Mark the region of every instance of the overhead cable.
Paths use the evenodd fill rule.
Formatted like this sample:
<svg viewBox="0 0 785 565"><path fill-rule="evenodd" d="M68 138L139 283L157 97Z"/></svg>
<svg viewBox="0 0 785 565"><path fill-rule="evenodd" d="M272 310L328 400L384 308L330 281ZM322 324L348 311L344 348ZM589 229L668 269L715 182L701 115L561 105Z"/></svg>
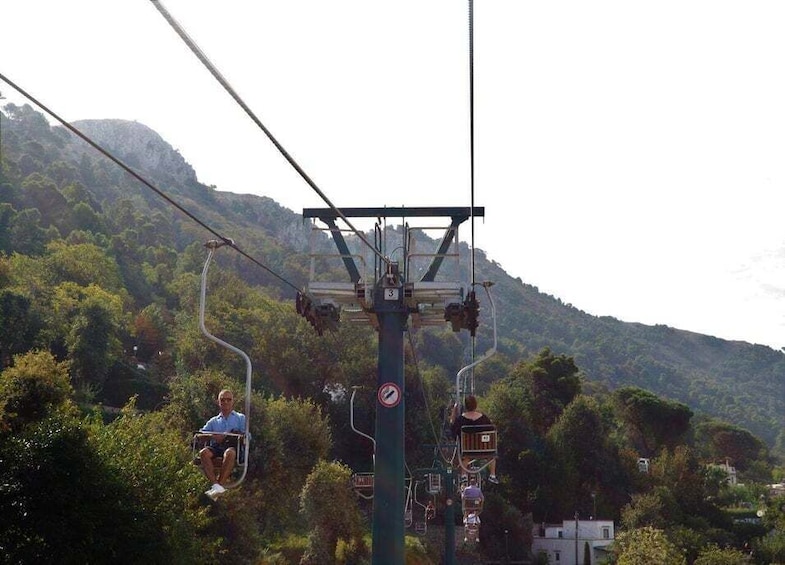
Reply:
<svg viewBox="0 0 785 565"><path fill-rule="evenodd" d="M474 144L475 140L474 129L474 71L473 30L473 0L468 0L468 16L469 20L468 24L469 36L469 94L470 158L470 163L471 221L471 283L475 284L475 243L474 239L475 235L474 197L475 193L475 151Z"/></svg>
<svg viewBox="0 0 785 565"><path fill-rule="evenodd" d="M183 28L166 9L159 0L151 0L160 13L201 62L254 122L265 134L289 163L300 175L306 182L322 199L347 225L369 249L383 261L389 264L389 259L381 254L368 240L363 233L356 229L343 213L330 201L324 193L307 174L242 99L194 41Z"/></svg>

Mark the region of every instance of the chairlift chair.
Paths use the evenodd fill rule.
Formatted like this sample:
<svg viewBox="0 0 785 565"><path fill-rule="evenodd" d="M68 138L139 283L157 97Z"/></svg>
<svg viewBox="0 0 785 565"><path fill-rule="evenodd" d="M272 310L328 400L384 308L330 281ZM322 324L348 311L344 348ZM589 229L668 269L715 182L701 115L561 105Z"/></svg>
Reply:
<svg viewBox="0 0 785 565"><path fill-rule="evenodd" d="M246 381L244 411L246 429L237 433L225 434L229 436L235 436L226 441L236 441L236 446L237 459L231 475L236 478L230 483L223 486L227 489L237 487L245 479L248 468L249 458L247 453L250 436L250 417L252 382L252 366L250 358L244 351L213 335L207 328L205 324L206 291L209 266L217 249L225 245L235 245L232 240L219 241L211 240L204 245L208 248L208 255L205 261L201 276L201 283L199 309L199 326L203 335L212 341L242 357L246 366ZM197 431L192 438L192 448L194 452L194 463L201 467L201 461L198 456L198 452L209 442L210 433ZM214 457L213 461L216 471L220 472L220 465L224 461Z"/></svg>
<svg viewBox="0 0 785 565"><path fill-rule="evenodd" d="M245 465L246 453L246 438L245 434L237 433L229 433L224 441L229 442L229 446L234 447L237 454L237 459L233 470L232 475L236 477ZM192 438L192 450L193 464L197 466L201 469L202 463L199 453L205 447L209 445L212 433L206 432L196 431ZM223 458L215 456L212 460L216 475L220 475L221 469L223 462Z"/></svg>
<svg viewBox="0 0 785 565"><path fill-rule="evenodd" d="M467 425L462 427L459 440L459 460L461 468L466 472L470 474L474 474L478 473L489 465L492 460L496 459L498 454L497 445L497 433L495 425ZM469 468L465 467L464 462L466 458L472 458L477 462L482 461L480 465Z"/></svg>
<svg viewBox="0 0 785 565"><path fill-rule="evenodd" d="M369 500L373 498L374 488L374 472L361 472L352 474L352 486L356 494L361 497ZM350 399L350 425L352 430L357 434L371 441L373 445L373 460L375 465L375 453L376 443L374 438L369 435L362 432L355 427L354 420L354 402L358 386L354 386L352 392Z"/></svg>

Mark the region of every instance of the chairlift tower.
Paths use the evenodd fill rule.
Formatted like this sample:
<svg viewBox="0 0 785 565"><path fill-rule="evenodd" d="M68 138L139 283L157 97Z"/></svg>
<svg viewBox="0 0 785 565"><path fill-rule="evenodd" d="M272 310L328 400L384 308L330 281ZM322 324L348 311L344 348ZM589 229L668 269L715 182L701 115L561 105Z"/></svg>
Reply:
<svg viewBox="0 0 785 565"><path fill-rule="evenodd" d="M339 258L348 273L348 281L325 281L315 272L317 262L328 259L324 254L312 253L311 282L297 300L298 312L309 320L320 335L326 329L334 329L341 321L370 323L379 334L376 404L372 561L374 565L400 565L404 563L405 506L404 399L404 333L410 322L413 327L451 323L453 331L468 329L474 336L478 310L473 290L466 285L439 275L447 260L455 258L456 270L447 276L458 279L458 226L471 217L484 217L484 207L443 207L389 208L372 208L304 209L302 217L322 221L337 247ZM450 218L450 226L424 229L443 229L444 233L437 251L420 254L416 249L415 229L404 223L402 246L402 263L392 261L386 245L387 235L381 220L388 217L406 220L413 218ZM370 277L363 253L352 253L342 230L337 227L337 218L377 218L374 233L374 267Z"/></svg>

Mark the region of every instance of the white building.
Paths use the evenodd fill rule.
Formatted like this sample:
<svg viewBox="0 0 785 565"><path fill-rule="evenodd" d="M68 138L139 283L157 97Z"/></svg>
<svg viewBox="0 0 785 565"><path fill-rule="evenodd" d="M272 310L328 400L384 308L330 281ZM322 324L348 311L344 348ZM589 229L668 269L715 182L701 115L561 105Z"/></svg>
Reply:
<svg viewBox="0 0 785 565"><path fill-rule="evenodd" d="M725 459L727 460L723 463L719 464L713 464L708 466L719 469L723 471L727 474L727 483L731 486L740 486L737 480L737 475L736 468L729 463L729 460Z"/></svg>
<svg viewBox="0 0 785 565"><path fill-rule="evenodd" d="M536 556L542 553L547 554L549 564L558 565L583 565L587 545L592 565L598 564L607 556L614 538L614 524L612 520L564 520L561 525L550 525L542 524L533 528L532 554Z"/></svg>

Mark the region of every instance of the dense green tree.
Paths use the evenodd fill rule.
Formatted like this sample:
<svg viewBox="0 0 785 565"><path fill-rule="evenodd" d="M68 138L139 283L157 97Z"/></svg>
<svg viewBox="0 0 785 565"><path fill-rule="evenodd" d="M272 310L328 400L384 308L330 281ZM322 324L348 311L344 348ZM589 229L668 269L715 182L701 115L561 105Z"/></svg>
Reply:
<svg viewBox="0 0 785 565"><path fill-rule="evenodd" d="M103 385L113 361L111 337L113 328L110 313L99 303L90 303L83 306L72 320L71 330L66 337L67 344L76 382L82 385L94 385L100 390Z"/></svg>
<svg viewBox="0 0 785 565"><path fill-rule="evenodd" d="M75 181L69 183L62 187L61 192L66 199L72 206L78 203L83 203L93 210L100 210L100 205L94 198L91 192L79 181ZM89 161L89 158L83 155L82 162ZM82 173L80 176L84 176Z"/></svg>
<svg viewBox="0 0 785 565"><path fill-rule="evenodd" d="M651 456L664 447L673 448L682 440L689 429L690 420L693 413L687 406L682 403L664 400L652 393L636 387L624 387L615 391L612 396L618 417L624 424L630 440L637 447L643 456Z"/></svg>
<svg viewBox="0 0 785 565"><path fill-rule="evenodd" d="M47 255L46 264L56 282L72 282L84 287L95 285L107 291L120 295L125 294L123 283L116 261L104 250L92 244L67 244L62 241L54 241L47 246Z"/></svg>
<svg viewBox="0 0 785 565"><path fill-rule="evenodd" d="M33 349L35 339L41 327L41 323L36 313L32 311L30 299L9 289L0 289L0 344L0 369L10 364L12 356Z"/></svg>
<svg viewBox="0 0 785 565"><path fill-rule="evenodd" d="M14 251L25 254L32 255L41 255L44 251L46 243L51 239L49 232L41 225L41 213L37 210L28 208L20 211L14 216L11 223L10 232L11 246Z"/></svg>
<svg viewBox="0 0 785 565"><path fill-rule="evenodd" d="M72 411L71 397L73 392L68 375L68 364L64 362L59 363L47 352L37 351L15 356L13 366L5 368L0 374L0 431L20 432L24 427L40 421L53 414L63 411L67 413Z"/></svg>
<svg viewBox="0 0 785 565"><path fill-rule="evenodd" d="M549 348L545 348L537 354L532 361L520 364L515 368L510 378L514 381L518 381L527 390L531 400L531 411L537 416L531 418L531 422L539 434L544 435L550 427L559 417L564 409L581 391L581 379L578 368L572 357L553 354Z"/></svg>
<svg viewBox="0 0 785 565"><path fill-rule="evenodd" d="M636 494L632 494L632 500L622 510L621 527L626 530L633 530L648 526L660 529L666 528L667 522L665 516L665 512L666 503L663 499L664 492L658 489L650 493Z"/></svg>
<svg viewBox="0 0 785 565"><path fill-rule="evenodd" d="M0 253L10 253L12 250L11 228L13 225L16 215L16 211L11 204L2 202L0 200Z"/></svg>
<svg viewBox="0 0 785 565"><path fill-rule="evenodd" d="M254 440L255 449L254 453L260 465L256 471L261 492L276 492L276 498L265 497L259 500L260 516L263 516L263 529L268 536L287 529L298 530L302 525L297 512L300 492L314 466L328 455L331 447L330 428L320 409L310 400L290 400L281 397L265 401L262 408L252 420L259 431Z"/></svg>
<svg viewBox="0 0 785 565"><path fill-rule="evenodd" d="M73 214L73 225L78 226L79 230L85 231L95 234L104 233L105 229L101 216L86 202L78 202L73 205L72 216Z"/></svg>
<svg viewBox="0 0 785 565"><path fill-rule="evenodd" d="M650 527L645 527L633 530L621 532L617 535L614 545L615 563L619 565L639 565L643 564L672 565L686 565L686 559L668 539L663 531Z"/></svg>
<svg viewBox="0 0 785 565"><path fill-rule="evenodd" d="M764 536L756 541L753 546L755 554L759 562L770 564L776 564L785 563L785 531L780 529L774 531L769 534Z"/></svg>
<svg viewBox="0 0 785 565"><path fill-rule="evenodd" d="M134 204L130 199L124 198L119 200L109 207L107 218L115 233L120 233L126 230L135 228L141 219L141 215Z"/></svg>
<svg viewBox="0 0 785 565"><path fill-rule="evenodd" d="M56 184L51 178L34 172L23 181L22 186L23 207L37 210L41 215L41 227L55 226L63 233L69 233L74 226L70 216L70 208L66 199L58 189Z"/></svg>
<svg viewBox="0 0 785 565"><path fill-rule="evenodd" d="M122 299L94 285L81 287L73 283L64 283L56 287L53 299L58 323L62 329L62 334L76 381L81 385L88 385L100 389L106 379L110 367L122 354L122 338L125 333L125 318Z"/></svg>
<svg viewBox="0 0 785 565"><path fill-rule="evenodd" d="M422 352L423 360L431 364L440 366L447 370L448 373L455 375L462 366L465 346L460 339L460 335L445 328L440 331L432 330L419 332L413 337L416 344L417 350Z"/></svg>
<svg viewBox="0 0 785 565"><path fill-rule="evenodd" d="M748 469L755 460L766 460L768 456L768 451L764 443L748 431L728 423L712 419L708 419L695 426L695 444L701 446L701 455L708 460L718 462L728 461L740 471Z"/></svg>
<svg viewBox="0 0 785 565"><path fill-rule="evenodd" d="M330 563L360 563L363 557L367 558L368 552L362 541L362 519L357 502L357 498L351 487L351 469L339 463L322 461L316 465L307 478L300 497L300 511L304 516L309 528L308 547L300 563L304 565L326 565ZM337 561L336 550L339 540L354 548L350 556L344 555L341 561ZM341 512L335 512L335 508L340 508Z"/></svg>
<svg viewBox="0 0 785 565"><path fill-rule="evenodd" d="M50 164L45 171L46 177L53 179L59 189L71 183L76 182L79 178L79 174L77 168L73 165L62 160L58 160Z"/></svg>
<svg viewBox="0 0 785 565"><path fill-rule="evenodd" d="M699 515L706 510L706 496L703 469L696 457L695 451L686 446L678 446L672 451L664 450L651 463L651 475L656 484L668 491L678 503L681 513ZM680 517L673 516L673 521L679 521Z"/></svg>
<svg viewBox="0 0 785 565"><path fill-rule="evenodd" d="M720 548L715 545L712 545L701 551L699 556L693 563L693 565L740 565L746 562L749 556L736 549L730 548Z"/></svg>
<svg viewBox="0 0 785 565"><path fill-rule="evenodd" d="M608 431L603 420L599 404L594 398L579 396L565 408L561 416L548 432L547 441L558 463L561 479L550 495L552 510L558 508L557 515L568 515L570 511L578 510L584 515L592 514L595 500L592 500L592 492L595 496L606 488L617 488L621 485L612 484L621 478L616 450L607 440ZM555 508L555 501L562 502Z"/></svg>
<svg viewBox="0 0 785 565"><path fill-rule="evenodd" d="M198 495L203 489L204 478L191 463L192 456L189 444L183 441L181 431L170 426L165 413L137 414L131 402L119 418L107 426L95 421L91 428L96 458L133 493L131 496L135 510L142 517L141 524L128 523L119 531L124 532L140 527L153 528L157 532L144 544L156 548L153 554L162 560L171 560L176 563L210 563L217 559L218 547L227 545L228 541L204 536L210 523L208 510L199 501Z"/></svg>
<svg viewBox="0 0 785 565"><path fill-rule="evenodd" d="M42 113L36 110L29 104L18 105L13 103L8 103L2 108L10 120L14 121L17 128L28 138L51 139L52 137L51 127Z"/></svg>
<svg viewBox="0 0 785 565"><path fill-rule="evenodd" d="M774 496L769 499L766 505L763 520L764 525L771 530L777 531L785 533L785 497L779 496Z"/></svg>
<svg viewBox="0 0 785 565"><path fill-rule="evenodd" d="M548 461L545 438L535 432L534 417L529 390L518 381L505 380L494 384L491 388L484 403L487 411L497 428L499 457L497 463L497 472L509 479L509 486L514 498L525 504L539 502L546 503L542 490L548 482ZM524 505L523 510L528 510L532 507Z"/></svg>
<svg viewBox="0 0 785 565"><path fill-rule="evenodd" d="M157 304L150 304L140 311L133 323L134 353L138 360L148 362L155 359L159 353L167 349L168 339L170 332L171 316L166 309Z"/></svg>
<svg viewBox="0 0 785 565"><path fill-rule="evenodd" d="M0 479L4 487L0 492L0 543L4 563L107 563L122 560L130 562L149 559L151 555L166 556L160 549L164 533L152 516L145 516L134 502L133 493L119 478L107 472L102 460L90 445L86 431L73 418L56 415L30 425L21 434L3 437L0 443Z"/></svg>

